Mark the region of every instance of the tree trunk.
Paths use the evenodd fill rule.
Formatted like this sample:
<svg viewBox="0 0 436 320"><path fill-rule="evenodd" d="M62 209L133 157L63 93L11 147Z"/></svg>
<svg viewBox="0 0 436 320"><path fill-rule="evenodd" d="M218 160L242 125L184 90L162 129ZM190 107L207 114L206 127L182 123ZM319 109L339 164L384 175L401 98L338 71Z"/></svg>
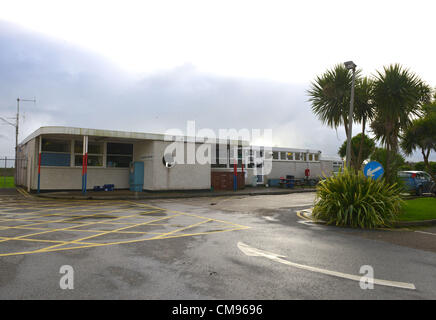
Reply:
<svg viewBox="0 0 436 320"><path fill-rule="evenodd" d="M428 149L426 153L424 149L421 149L421 150L424 160L425 167L426 167L434 182L436 185L436 176L432 171L432 169L430 165L428 160L430 152L430 149Z"/></svg>
<svg viewBox="0 0 436 320"><path fill-rule="evenodd" d="M386 162L385 175L385 179L388 181L390 181L390 133L389 133L386 138Z"/></svg>
<svg viewBox="0 0 436 320"><path fill-rule="evenodd" d="M347 120L345 116L343 116L344 127L345 129L346 137L348 137L348 122L345 120Z"/></svg>
<svg viewBox="0 0 436 320"><path fill-rule="evenodd" d="M398 169L396 168L398 167L393 165L396 164L396 156L398 152L398 138L399 134L398 130L392 130L393 132L392 136L390 137L391 145L392 161L391 160L393 167L392 165L391 169ZM393 183L395 182L395 179L397 172L393 170L390 170L390 182Z"/></svg>
<svg viewBox="0 0 436 320"><path fill-rule="evenodd" d="M359 152L357 160L357 165L359 167L355 169L358 170L359 170L361 166L363 161L362 157L364 141L365 141L365 130L366 120L364 117L362 120L362 135L360 143Z"/></svg>

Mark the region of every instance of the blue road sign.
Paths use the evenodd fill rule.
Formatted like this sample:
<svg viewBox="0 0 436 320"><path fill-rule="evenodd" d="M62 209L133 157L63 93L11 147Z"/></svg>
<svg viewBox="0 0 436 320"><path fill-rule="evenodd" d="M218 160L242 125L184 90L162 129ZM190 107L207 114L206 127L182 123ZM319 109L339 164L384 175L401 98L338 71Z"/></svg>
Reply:
<svg viewBox="0 0 436 320"><path fill-rule="evenodd" d="M377 179L383 175L384 171L383 167L382 166L379 162L375 161L370 161L364 168L364 174L366 177L370 177L376 180Z"/></svg>

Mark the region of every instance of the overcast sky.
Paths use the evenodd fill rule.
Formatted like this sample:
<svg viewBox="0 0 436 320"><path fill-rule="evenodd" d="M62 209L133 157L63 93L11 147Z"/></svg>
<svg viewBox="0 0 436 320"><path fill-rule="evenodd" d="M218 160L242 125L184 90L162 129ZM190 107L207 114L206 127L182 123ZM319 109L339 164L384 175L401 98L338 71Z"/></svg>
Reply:
<svg viewBox="0 0 436 320"><path fill-rule="evenodd" d="M147 132L162 132L171 128L185 129L187 120L195 120L198 128L248 128L273 129L274 145L322 150L324 154L334 155L345 138L343 127L336 130L323 126L311 113L306 92L313 78L338 63L352 59L368 76L388 64L398 62L415 72L432 86L436 87L436 69L434 63L434 16L436 5L435 1L294 1L145 1L15 1L3 3L0 12L0 116L13 117L16 111L16 98L37 98L37 104L23 102L20 140L41 126L58 125ZM2 125L0 129L0 156L13 156L14 141L14 127ZM360 129L356 124L354 134Z"/></svg>

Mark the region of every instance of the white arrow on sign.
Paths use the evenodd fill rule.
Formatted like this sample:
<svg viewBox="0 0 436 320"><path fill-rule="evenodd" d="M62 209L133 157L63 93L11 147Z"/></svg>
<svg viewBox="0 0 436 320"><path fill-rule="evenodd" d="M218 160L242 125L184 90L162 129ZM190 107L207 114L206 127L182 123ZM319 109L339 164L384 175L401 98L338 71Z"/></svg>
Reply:
<svg viewBox="0 0 436 320"><path fill-rule="evenodd" d="M371 170L372 169L369 169L367 171L367 176L372 177L374 176L374 173L382 169L382 167L378 167Z"/></svg>
<svg viewBox="0 0 436 320"><path fill-rule="evenodd" d="M280 263L302 269L310 271L324 274L356 281L360 282L362 280L362 276L360 276L333 271L299 264L283 259L285 256L280 255L251 247L244 243L238 241L237 245L240 250L248 256L261 256ZM379 285L401 288L414 290L416 289L413 283L408 283L377 279L373 279L373 283Z"/></svg>

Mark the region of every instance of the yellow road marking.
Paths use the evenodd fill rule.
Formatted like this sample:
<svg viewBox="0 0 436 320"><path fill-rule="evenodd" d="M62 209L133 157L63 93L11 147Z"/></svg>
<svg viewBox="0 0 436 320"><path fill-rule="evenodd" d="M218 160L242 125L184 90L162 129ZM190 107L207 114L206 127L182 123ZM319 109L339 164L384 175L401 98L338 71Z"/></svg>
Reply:
<svg viewBox="0 0 436 320"><path fill-rule="evenodd" d="M2 237L0 236L1 239L6 239L6 241L13 240L20 241L39 242L57 243L61 243L61 245L64 245L69 244L69 241L55 240L36 239L20 238L21 239L16 238ZM81 242L78 244L92 244L94 243Z"/></svg>
<svg viewBox="0 0 436 320"><path fill-rule="evenodd" d="M17 208L17 206L10 206L9 208L15 210L27 210L31 207L38 205L32 212L24 213L5 213L13 216L20 215L24 215L22 219L18 218L13 219L7 218L0 219L0 222L13 221L23 221L34 222L29 224L14 226L4 226L0 225L0 230L17 229L41 231L36 233L15 237L0 237L0 242L4 242L13 240L55 243L55 245L30 251L3 253L0 256L6 256L59 251L119 244L131 243L150 240L164 239L208 234L222 232L248 229L249 227L230 222L178 211L162 208L150 205L128 201L95 202L90 205L92 200L78 200L74 202L86 202L87 206L83 205L74 206L72 201L59 203L55 201L46 201L43 205L25 202L19 205L23 208ZM128 229L143 225L165 225L158 222L170 219L181 215L194 217L202 220L202 221L164 233L137 231L128 231ZM96 234L73 240L51 240L37 239L29 238L32 236L55 232L60 231L92 232ZM124 240L106 243L97 243L84 241L111 233L147 235L156 235L151 238ZM134 210L139 207L144 207L152 210L145 212L141 211L128 215L118 217L109 221L99 221L84 223L73 220L85 217L91 217L113 212L120 212ZM220 230L192 233L179 233L183 231L211 221L222 223L233 227ZM119 222L119 220L135 217L141 218L149 213L154 213L159 212L176 213L169 216L138 223ZM123 225L125 226L111 230L80 229L83 227L95 224ZM74 223L75 225L67 227L54 229L33 227L42 224L46 224L50 225L52 223ZM58 216L63 218L60 220L35 220L43 217ZM77 216L78 211L99 211L88 215L83 215ZM56 210L69 211L41 215L39 214ZM113 207L116 202L118 208L111 210L105 210ZM74 245L67 248L58 248L67 245Z"/></svg>
<svg viewBox="0 0 436 320"><path fill-rule="evenodd" d="M135 225L131 226L124 227L117 229L100 233L100 234L95 235L86 237L71 241L68 243L71 244L81 242L81 241L86 240L104 235L110 233L114 233L118 231L142 225L145 225L152 222L159 221L171 218L178 215L172 215L174 216L170 216L161 218L147 222L139 223ZM60 245L56 245L54 246L45 248L43 248L48 250L58 246ZM38 251L45 251L42 249Z"/></svg>
<svg viewBox="0 0 436 320"><path fill-rule="evenodd" d="M193 233L187 234L183 234L172 236L168 236L162 239L176 238L189 236L204 235L208 234L225 232L232 231L241 230L250 229L250 227L240 227L242 228L238 228L228 229L218 230L203 232Z"/></svg>
<svg viewBox="0 0 436 320"><path fill-rule="evenodd" d="M21 194L27 198L29 196L25 193L24 193L22 189L18 187L15 189Z"/></svg>
<svg viewBox="0 0 436 320"><path fill-rule="evenodd" d="M69 227L54 229L47 231L40 232L28 235L18 237L18 239L23 238L30 236L38 235L53 232L55 232L68 230L76 226L72 226L70 227ZM99 221L97 222L92 222L83 224L80 226L83 226L101 223L103 222ZM135 216L136 214L133 215L120 217L114 219L112 220L117 220L121 219ZM98 213L96 214L87 215L83 216L77 218L87 217L91 217L99 214L101 213ZM61 222L61 220L56 220L54 221L51 222ZM17 240L17 238L14 238L10 240ZM0 242L6 241L4 240L0 240ZM36 223L39 224L43 224L41 223ZM32 224L30 225L34 225L36 224ZM67 218L70 219L72 218Z"/></svg>
<svg viewBox="0 0 436 320"><path fill-rule="evenodd" d="M157 239L165 237L168 235L176 233L180 231L181 231L198 226L199 225L206 223L213 220L208 220L200 221L200 222L184 227L177 229L167 233L161 234L160 235L155 237L155 239Z"/></svg>
<svg viewBox="0 0 436 320"><path fill-rule="evenodd" d="M301 214L301 211L297 211L296 214L299 218L309 221L313 221L313 220L308 218Z"/></svg>
<svg viewBox="0 0 436 320"><path fill-rule="evenodd" d="M165 209L166 211L183 214L184 215L191 216L203 219L209 219L213 221L234 225L240 227L247 227L235 223L221 220L217 219L210 218L193 214L181 212L179 211L169 209ZM136 203L139 205L140 205L151 208L155 208L156 209L160 207L158 207L141 203ZM133 203L134 202L128 201L125 202Z"/></svg>

